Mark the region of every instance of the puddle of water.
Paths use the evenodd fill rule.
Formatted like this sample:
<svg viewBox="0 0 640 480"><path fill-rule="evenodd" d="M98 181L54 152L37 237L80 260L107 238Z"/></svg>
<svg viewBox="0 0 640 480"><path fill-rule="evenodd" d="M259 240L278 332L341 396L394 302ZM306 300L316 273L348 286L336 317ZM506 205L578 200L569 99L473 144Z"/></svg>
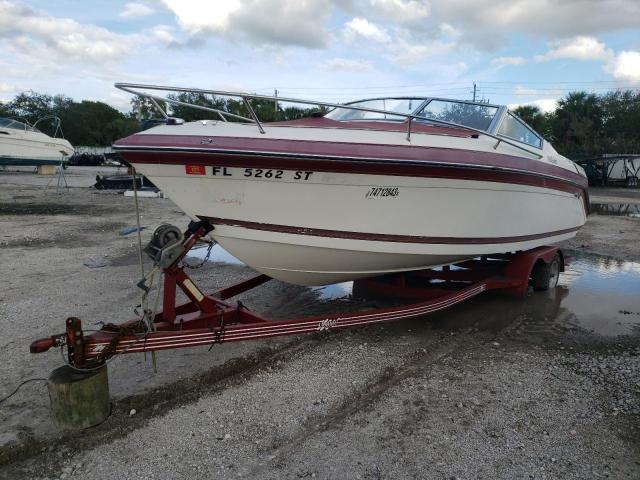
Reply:
<svg viewBox="0 0 640 480"><path fill-rule="evenodd" d="M640 204L624 204L594 203L590 203L590 210L593 215L594 214L608 216L623 216L627 217L640 218Z"/></svg>
<svg viewBox="0 0 640 480"><path fill-rule="evenodd" d="M575 255L565 272L561 273L558 288L547 292L534 292L525 299L511 298L495 295L479 296L449 311L435 316L435 323L438 327L452 329L475 326L483 330L508 332L512 336L535 341L562 336L573 331L611 337L622 335L640 334L640 263L616 260L608 257L581 254Z"/></svg>
<svg viewBox="0 0 640 480"><path fill-rule="evenodd" d="M545 337L564 334L568 330L578 330L604 336L614 336L640 333L640 262L622 261L603 256L575 253L565 272L561 274L558 287L550 292L535 292L523 300L494 295L483 295L433 317L434 323L444 328L458 328L474 325L487 330L509 330L518 336ZM351 298L353 291L353 281L318 287L308 287L323 301ZM244 264L218 245L214 245L209 261L217 263L240 265ZM208 248L204 246L191 251L188 256L194 262L205 258Z"/></svg>
<svg viewBox="0 0 640 480"><path fill-rule="evenodd" d="M352 296L353 290L353 281L317 287L310 287L313 292L315 292L320 300L334 300L348 298Z"/></svg>
<svg viewBox="0 0 640 480"><path fill-rule="evenodd" d="M568 289L567 293L561 301L558 307L572 313L569 323L594 333L607 336L628 334L635 332L640 333L640 262L623 261L601 256L584 255L575 257L572 263L560 277L559 285Z"/></svg>
<svg viewBox="0 0 640 480"><path fill-rule="evenodd" d="M212 249L211 254L208 262L237 265L245 265L241 261L228 252L217 243ZM191 259L190 264L197 263L197 260L203 261L207 254L208 246L204 246L191 249L187 255L186 259Z"/></svg>

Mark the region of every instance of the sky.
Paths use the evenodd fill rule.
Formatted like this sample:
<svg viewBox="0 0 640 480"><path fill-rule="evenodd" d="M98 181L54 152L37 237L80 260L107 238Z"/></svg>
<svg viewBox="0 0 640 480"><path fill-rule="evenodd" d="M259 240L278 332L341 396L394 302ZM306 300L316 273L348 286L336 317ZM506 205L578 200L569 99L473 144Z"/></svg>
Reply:
<svg viewBox="0 0 640 480"><path fill-rule="evenodd" d="M7 101L20 92L30 90L51 94L64 94L78 100L102 100L124 111L130 110L130 95L112 87L116 81L253 92L299 98L339 102L388 95L413 95L471 99L475 82L477 98L500 104L535 104L550 111L568 91L583 90L599 93L617 89L640 89L640 0L164 0L131 2L111 0L0 0L0 101Z"/></svg>

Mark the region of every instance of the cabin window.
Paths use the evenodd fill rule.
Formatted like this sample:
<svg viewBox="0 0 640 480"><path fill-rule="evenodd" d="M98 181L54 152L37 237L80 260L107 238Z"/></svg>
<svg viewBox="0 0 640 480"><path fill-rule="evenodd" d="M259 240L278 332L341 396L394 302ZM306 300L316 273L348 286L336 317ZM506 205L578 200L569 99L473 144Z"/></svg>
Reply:
<svg viewBox="0 0 640 480"><path fill-rule="evenodd" d="M8 128L20 130L27 130L38 131L31 127L26 124L10 118L0 118L0 127L4 128Z"/></svg>
<svg viewBox="0 0 640 480"><path fill-rule="evenodd" d="M493 106L474 103L470 103L444 100L431 100L418 115L424 118L449 122L485 131L487 132L499 108Z"/></svg>
<svg viewBox="0 0 640 480"><path fill-rule="evenodd" d="M525 124L516 117L510 113L508 113L503 120L498 131L498 134L524 143L537 148L542 148L542 141L541 137Z"/></svg>

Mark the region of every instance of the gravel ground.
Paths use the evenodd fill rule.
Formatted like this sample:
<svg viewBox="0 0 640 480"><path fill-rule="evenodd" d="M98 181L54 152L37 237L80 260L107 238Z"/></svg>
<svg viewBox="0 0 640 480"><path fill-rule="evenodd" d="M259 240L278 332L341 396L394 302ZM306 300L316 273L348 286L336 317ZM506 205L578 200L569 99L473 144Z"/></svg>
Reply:
<svg viewBox="0 0 640 480"><path fill-rule="evenodd" d="M570 249L582 250L597 254L619 258L625 260L640 261L640 221L636 218L595 215L591 215L586 227L580 230L574 238L566 242L564 246ZM590 199L592 203L631 204L640 204L640 190L601 188L591 188Z"/></svg>
<svg viewBox="0 0 640 480"><path fill-rule="evenodd" d="M0 407L0 478L435 478L640 478L640 349L637 335L603 337L557 324L559 303L537 292L526 301L483 297L430 318L365 329L249 343L159 353L157 374L142 354L119 357L109 368L114 413L101 425L79 434L57 432L50 421L44 383L31 383ZM0 338L0 396L11 391L22 379L45 376L61 362L56 353L30 355L27 346L34 339L61 331L65 317L74 314L90 322L127 320L140 296L135 287L138 277L135 235L122 236L117 232L136 224L131 199L86 188L94 172L88 168L68 171L73 188L61 195L43 188L42 176L0 172L0 262L4 279L0 293L0 327L11 334ZM615 256L621 261L640 260L639 218L593 216L567 248ZM363 303L352 299L320 302L310 290L275 282L242 299L252 308L273 318L363 307ZM188 221L168 199L141 199L145 238L161 220L183 226ZM206 290L226 285L251 273L246 267L205 265L193 275ZM637 195L612 189L592 191L593 202L632 203ZM543 302L548 314L536 324L527 323L528 307ZM640 315L640 301L631 315Z"/></svg>

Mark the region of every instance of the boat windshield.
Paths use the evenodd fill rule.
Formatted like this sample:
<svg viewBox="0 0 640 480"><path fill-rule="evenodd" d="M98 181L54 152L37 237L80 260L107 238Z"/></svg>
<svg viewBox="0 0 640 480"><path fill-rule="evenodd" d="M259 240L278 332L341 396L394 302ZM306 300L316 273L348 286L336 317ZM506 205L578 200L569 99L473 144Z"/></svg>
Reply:
<svg viewBox="0 0 640 480"><path fill-rule="evenodd" d="M491 124L498 111L498 107L488 105L448 100L439 100L434 99L429 102L417 115L426 119L440 120L474 128L479 130L488 131Z"/></svg>
<svg viewBox="0 0 640 480"><path fill-rule="evenodd" d="M411 114L424 102L425 98L384 98L380 99L367 100L349 103L347 104L354 107L366 108L391 112L397 112L403 114ZM396 120L403 121L407 118L397 115L348 109L349 108L335 108L325 115L325 118L342 121L349 120Z"/></svg>
<svg viewBox="0 0 640 480"><path fill-rule="evenodd" d="M0 128L8 128L20 130L24 131L28 130L29 131L35 131L35 129L24 123L14 119L8 118L0 118Z"/></svg>
<svg viewBox="0 0 640 480"><path fill-rule="evenodd" d="M386 98L366 100L349 103L347 105L355 107L393 112L406 115L413 114L424 119L419 118L416 120L426 122L430 119L454 123L459 125L471 127L479 130L488 131L498 111L498 106L479 103L440 99L431 99L419 112L415 111L428 99L417 97L415 98ZM329 119L342 121L359 120L385 120L406 121L406 116L371 112L346 108L335 108L324 116Z"/></svg>

